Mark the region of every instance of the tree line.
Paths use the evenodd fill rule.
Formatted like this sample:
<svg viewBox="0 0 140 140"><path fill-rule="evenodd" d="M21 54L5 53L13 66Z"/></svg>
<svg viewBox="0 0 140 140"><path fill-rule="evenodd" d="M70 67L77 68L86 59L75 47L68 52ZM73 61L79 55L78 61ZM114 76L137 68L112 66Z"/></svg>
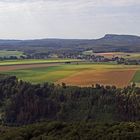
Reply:
<svg viewBox="0 0 140 140"><path fill-rule="evenodd" d="M32 84L18 79L14 76L1 76L0 81L0 116L2 124L11 125L23 125L46 120L71 122L76 121L89 121L102 122L139 121L140 119L140 89L134 85L123 88L124 89L117 88L114 86L103 86L96 84L95 86L87 87L82 87L68 86L64 83L61 85L56 85L47 83L41 84Z"/></svg>

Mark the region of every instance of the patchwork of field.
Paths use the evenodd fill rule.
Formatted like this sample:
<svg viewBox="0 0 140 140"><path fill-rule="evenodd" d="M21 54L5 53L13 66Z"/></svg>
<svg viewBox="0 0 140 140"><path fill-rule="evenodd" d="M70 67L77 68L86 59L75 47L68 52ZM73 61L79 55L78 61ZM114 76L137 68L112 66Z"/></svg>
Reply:
<svg viewBox="0 0 140 140"><path fill-rule="evenodd" d="M114 85L118 87L123 87L128 85L132 82L140 83L140 66L126 65L108 64L82 63L77 63L68 64L62 63L58 63L38 64L19 65L5 66L0 66L0 73L4 74L13 75L17 76L20 79L34 83L53 82L57 84L61 84L63 82L67 84L67 85L82 86L89 86L99 83L97 84L108 85Z"/></svg>

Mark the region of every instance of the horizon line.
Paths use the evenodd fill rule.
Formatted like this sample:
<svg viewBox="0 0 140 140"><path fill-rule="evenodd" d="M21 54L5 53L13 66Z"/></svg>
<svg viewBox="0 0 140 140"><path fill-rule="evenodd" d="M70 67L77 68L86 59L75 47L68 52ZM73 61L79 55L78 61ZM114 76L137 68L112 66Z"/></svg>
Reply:
<svg viewBox="0 0 140 140"><path fill-rule="evenodd" d="M132 34L121 34L109 33L107 34L106 34L100 37L96 38L69 38L55 37L46 37L32 38L23 38L25 39L19 38L0 38L0 41L5 40L10 41L14 40L12 41L18 41L33 40L43 40L48 39L52 39L56 40L54 39L67 40L94 40L103 38L107 35L111 35L122 36L129 36L140 37L140 35Z"/></svg>

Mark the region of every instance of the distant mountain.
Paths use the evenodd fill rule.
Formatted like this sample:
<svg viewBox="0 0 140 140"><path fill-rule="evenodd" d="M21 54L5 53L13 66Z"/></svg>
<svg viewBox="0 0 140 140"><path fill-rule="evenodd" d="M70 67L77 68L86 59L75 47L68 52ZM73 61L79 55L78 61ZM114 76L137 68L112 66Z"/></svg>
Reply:
<svg viewBox="0 0 140 140"><path fill-rule="evenodd" d="M9 49L26 50L38 50L39 48L40 52L42 50L61 51L59 50L68 51L79 51L91 49L96 52L109 51L117 51L136 52L140 52L140 38L139 36L127 35L106 34L103 38L97 39L44 39L26 40L0 40L0 49Z"/></svg>
<svg viewBox="0 0 140 140"><path fill-rule="evenodd" d="M117 42L122 43L126 42L124 43L140 43L140 37L139 36L125 35L120 35L110 34L106 34L103 38L99 39L98 40L98 41L103 42L103 41L110 42L115 42L116 43Z"/></svg>
<svg viewBox="0 0 140 140"><path fill-rule="evenodd" d="M119 39L123 40L121 39L128 40L135 40L140 39L140 37L139 36L129 35L121 35L111 34L107 34L101 39L112 39L117 40L117 39L121 40Z"/></svg>
<svg viewBox="0 0 140 140"><path fill-rule="evenodd" d="M118 35L112 34L108 34L106 35L102 38L96 40L95 42L96 42L95 44L100 46L100 48L104 50L105 48L108 51L112 50L113 51L130 51L135 52L139 51L140 53L140 38L139 36L127 35Z"/></svg>

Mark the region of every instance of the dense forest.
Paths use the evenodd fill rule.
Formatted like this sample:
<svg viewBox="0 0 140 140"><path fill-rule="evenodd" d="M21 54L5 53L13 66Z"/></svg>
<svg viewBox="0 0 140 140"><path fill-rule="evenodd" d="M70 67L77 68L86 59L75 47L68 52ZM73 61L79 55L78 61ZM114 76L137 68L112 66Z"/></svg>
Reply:
<svg viewBox="0 0 140 140"><path fill-rule="evenodd" d="M1 122L5 124L12 125L21 125L28 124L42 120L48 120L71 121L81 121L93 120L97 122L130 121L140 121L140 88L134 86L134 84L123 89L119 89L114 86L111 87L109 86L104 87L97 84L90 87L76 87L68 86L63 83L61 85L47 84L49 83L39 84L34 85L30 83L19 80L14 76L8 77L6 76L1 78L0 83L0 95L1 117Z"/></svg>
<svg viewBox="0 0 140 140"><path fill-rule="evenodd" d="M19 140L25 139L23 138L19 138L19 134L26 135L30 135L27 133L34 133L32 137L37 135L37 140L44 140L39 137L45 136L48 133L53 140L55 135L59 139L64 132L64 139L69 137L69 138L77 140L79 138L76 138L79 134L83 139L91 140L92 136L96 135L98 139L106 135L107 140L117 137L119 135L120 139L123 139L122 131L123 134L128 133L123 138L130 138L134 134L139 134L134 136L140 139L140 123L135 122L140 120L140 88L136 87L135 88L135 84L121 89L114 86L102 86L97 84L90 87L80 87L68 86L64 83L61 85L56 85L47 83L41 84L33 84L19 80L14 76L3 76L3 74L0 78L0 115L2 128L0 128L0 135L6 135L5 137L10 135L14 135L13 140L15 136ZM32 124L33 123L38 123L35 125L31 125L24 127L20 127L24 125ZM27 140L31 140L31 135L30 138L24 138ZM86 135L84 139L83 135L83 133L87 134ZM48 120L48 126L47 123L42 123ZM58 128L53 126L58 124ZM77 126L78 122L82 125ZM6 140L12 140L7 138L6 138ZM35 131L38 126L37 132ZM73 135L75 138L71 138ZM42 128L39 126L43 125ZM27 131L31 128L29 132ZM63 131L59 130L63 129ZM105 133L101 133L105 131Z"/></svg>
<svg viewBox="0 0 140 140"><path fill-rule="evenodd" d="M69 123L57 121L58 122L54 121L53 122L45 121L47 122L33 124L33 125L24 126L19 128L20 127L13 127L15 128L7 127L0 127L0 140L139 140L140 138L140 122L132 122L110 123L102 123L85 122L86 121L81 122Z"/></svg>

